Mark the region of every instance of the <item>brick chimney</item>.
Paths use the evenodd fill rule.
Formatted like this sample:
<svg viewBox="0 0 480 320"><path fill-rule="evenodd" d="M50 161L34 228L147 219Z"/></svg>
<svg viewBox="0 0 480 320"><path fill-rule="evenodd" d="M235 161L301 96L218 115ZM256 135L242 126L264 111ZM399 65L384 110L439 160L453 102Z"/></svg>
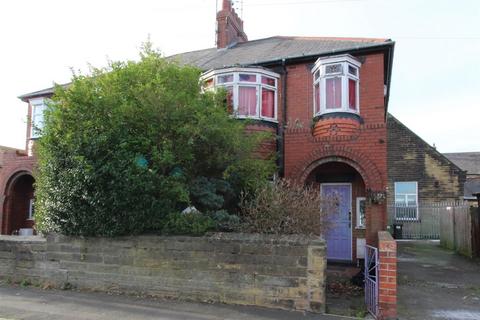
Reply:
<svg viewBox="0 0 480 320"><path fill-rule="evenodd" d="M223 0L222 8L217 14L217 25L216 38L217 48L225 48L233 44L248 41L247 36L243 30L243 22L232 7L232 4L230 0Z"/></svg>

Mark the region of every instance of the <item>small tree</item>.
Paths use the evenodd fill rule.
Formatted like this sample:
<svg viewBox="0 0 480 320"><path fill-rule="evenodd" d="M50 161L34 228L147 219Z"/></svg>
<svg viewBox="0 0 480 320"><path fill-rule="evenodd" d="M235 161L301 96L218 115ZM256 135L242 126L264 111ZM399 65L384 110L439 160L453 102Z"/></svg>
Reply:
<svg viewBox="0 0 480 320"><path fill-rule="evenodd" d="M180 66L164 59L146 45L139 62L111 62L107 68L95 69L88 75L75 75L67 89L58 86L45 116L45 126L39 144L39 169L36 188L37 204L37 227L42 232L55 231L70 235L101 235L108 236L132 234L162 230L167 216L179 212L191 203L190 184L199 177L222 179L229 183L236 193L252 188L271 175L274 169L274 161L257 159L253 155L256 146L265 136L244 134L245 122L235 120L227 113L223 94L201 93L199 82L200 70L189 66Z"/></svg>
<svg viewBox="0 0 480 320"><path fill-rule="evenodd" d="M311 186L303 186L283 179L279 179L272 183L263 185L255 191L254 196L242 199L241 207L242 211L242 216L245 221L245 228L248 232L280 234L297 234L320 235L327 230L330 226L328 219L328 212L332 212L332 206L335 206L334 199L327 200L323 200L318 189Z"/></svg>

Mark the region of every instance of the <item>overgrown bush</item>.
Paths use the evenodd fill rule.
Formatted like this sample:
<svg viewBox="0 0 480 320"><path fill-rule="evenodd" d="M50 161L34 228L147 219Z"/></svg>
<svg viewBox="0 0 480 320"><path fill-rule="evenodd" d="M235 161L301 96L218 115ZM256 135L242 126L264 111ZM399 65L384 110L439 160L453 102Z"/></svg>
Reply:
<svg viewBox="0 0 480 320"><path fill-rule="evenodd" d="M244 128L247 123L233 119L227 112L222 93L201 93L199 81L201 70L188 66L180 66L164 59L146 45L139 62L111 62L107 68L92 70L90 75L75 75L68 88L57 87L45 115L45 124L39 144L39 169L36 181L36 227L42 232L55 231L69 235L102 236L124 235L175 229L192 216L180 217L176 214L193 203L218 210L239 199L229 199L226 194L240 195L242 191L251 190L272 175L275 162L252 157L253 151L266 135L244 135ZM201 188L194 187L201 181L213 185L209 194L201 197Z"/></svg>
<svg viewBox="0 0 480 320"><path fill-rule="evenodd" d="M201 213L197 212L192 212L190 213L175 213L171 214L167 217L163 228L162 233L170 235L190 235L199 236L204 234L208 231L214 230L216 226L215 221L210 217Z"/></svg>
<svg viewBox="0 0 480 320"><path fill-rule="evenodd" d="M228 211L224 210L220 210L218 211L217 211L212 214L212 218L215 222L216 224L216 230L228 232L235 231L239 230L241 226L241 220L239 216L235 214L230 214Z"/></svg>
<svg viewBox="0 0 480 320"><path fill-rule="evenodd" d="M192 182L189 187L191 202L200 212L210 212L219 210L222 208L231 206L231 202L236 200L235 192L230 183L224 179L201 177L197 177Z"/></svg>
<svg viewBox="0 0 480 320"><path fill-rule="evenodd" d="M328 207L332 205L331 201L324 201L321 196L318 188L296 184L284 179L280 179L265 185L257 189L252 197L244 197L241 203L242 216L245 222L244 229L249 232L261 233L284 234L297 234L320 235L330 226L327 217L327 212L331 212Z"/></svg>

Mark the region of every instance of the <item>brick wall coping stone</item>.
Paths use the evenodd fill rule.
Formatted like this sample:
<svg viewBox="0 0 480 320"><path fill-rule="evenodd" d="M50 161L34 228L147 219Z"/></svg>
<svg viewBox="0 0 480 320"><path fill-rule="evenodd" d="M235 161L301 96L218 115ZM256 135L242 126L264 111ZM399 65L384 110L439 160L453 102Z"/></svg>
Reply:
<svg viewBox="0 0 480 320"><path fill-rule="evenodd" d="M28 242L30 243L35 242L39 242L41 243L46 242L46 238L41 236L28 236L8 235L0 235L0 242L2 241L21 242Z"/></svg>

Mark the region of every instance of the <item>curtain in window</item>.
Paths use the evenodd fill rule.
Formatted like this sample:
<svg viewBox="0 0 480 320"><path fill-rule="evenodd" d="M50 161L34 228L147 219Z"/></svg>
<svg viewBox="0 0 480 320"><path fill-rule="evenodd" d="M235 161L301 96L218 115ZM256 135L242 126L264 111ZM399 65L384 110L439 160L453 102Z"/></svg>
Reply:
<svg viewBox="0 0 480 320"><path fill-rule="evenodd" d="M320 87L318 82L317 84L315 84L314 90L315 108L315 114L319 113L320 111Z"/></svg>
<svg viewBox="0 0 480 320"><path fill-rule="evenodd" d="M354 79L349 79L348 84L349 82L349 108L353 110L356 110L357 108L357 99L356 95L357 89L357 81L353 80Z"/></svg>
<svg viewBox="0 0 480 320"><path fill-rule="evenodd" d="M342 91L341 84L341 78L337 77L335 78L327 78L326 81L326 108L329 109L334 109L341 108L341 98L342 94L341 89Z"/></svg>
<svg viewBox="0 0 480 320"><path fill-rule="evenodd" d="M263 88L262 89L262 107L261 114L263 117L274 118L274 107L275 91Z"/></svg>
<svg viewBox="0 0 480 320"><path fill-rule="evenodd" d="M257 115L256 109L257 101L256 91L256 87L239 86L238 89L239 93L238 100L238 114L241 115L253 115L253 116Z"/></svg>

